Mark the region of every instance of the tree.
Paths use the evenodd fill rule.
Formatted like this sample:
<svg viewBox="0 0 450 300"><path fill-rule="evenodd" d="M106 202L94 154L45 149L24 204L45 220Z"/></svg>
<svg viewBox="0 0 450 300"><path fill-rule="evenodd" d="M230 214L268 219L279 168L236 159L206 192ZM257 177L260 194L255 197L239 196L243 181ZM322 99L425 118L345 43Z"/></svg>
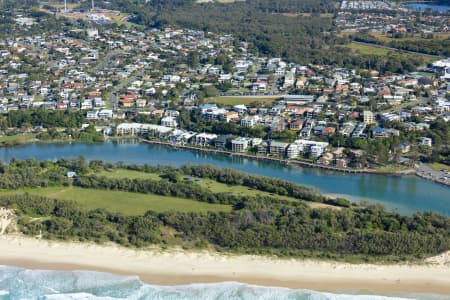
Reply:
<svg viewBox="0 0 450 300"><path fill-rule="evenodd" d="M187 63L189 67L194 69L198 67L199 65L200 60L198 52L194 51L191 52L190 51L187 57Z"/></svg>
<svg viewBox="0 0 450 300"><path fill-rule="evenodd" d="M202 88L202 90L204 93L205 97L216 97L220 94L219 93L216 87L212 85L207 85Z"/></svg>

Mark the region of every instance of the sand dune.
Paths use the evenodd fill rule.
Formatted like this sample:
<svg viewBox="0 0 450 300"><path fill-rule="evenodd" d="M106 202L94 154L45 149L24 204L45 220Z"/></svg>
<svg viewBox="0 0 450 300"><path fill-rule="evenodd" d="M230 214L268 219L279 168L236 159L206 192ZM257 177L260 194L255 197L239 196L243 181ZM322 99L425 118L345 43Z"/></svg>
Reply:
<svg viewBox="0 0 450 300"><path fill-rule="evenodd" d="M247 255L226 255L204 251L194 252L179 249L163 250L158 249L134 250L113 245L109 246L82 243L45 241L18 235L0 236L0 264L18 266L28 268L66 270L96 270L120 274L137 275L144 281L149 283L171 285L204 282L233 281L269 286L280 286L294 288L303 288L321 291L357 293L371 293L389 295L400 293L425 293L450 294L450 254L448 253L427 260L422 264L381 265L359 264L351 264L308 260L286 259L277 259L268 257Z"/></svg>

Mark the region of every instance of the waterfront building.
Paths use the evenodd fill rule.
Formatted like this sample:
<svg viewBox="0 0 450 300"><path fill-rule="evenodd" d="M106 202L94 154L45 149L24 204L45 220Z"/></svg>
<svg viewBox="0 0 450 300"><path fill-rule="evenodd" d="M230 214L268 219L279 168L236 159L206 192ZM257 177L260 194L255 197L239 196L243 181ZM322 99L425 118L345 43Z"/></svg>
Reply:
<svg viewBox="0 0 450 300"><path fill-rule="evenodd" d="M249 143L249 138L239 137L235 139L234 139L231 141L232 145L232 152L236 152L240 153L244 152L248 149Z"/></svg>

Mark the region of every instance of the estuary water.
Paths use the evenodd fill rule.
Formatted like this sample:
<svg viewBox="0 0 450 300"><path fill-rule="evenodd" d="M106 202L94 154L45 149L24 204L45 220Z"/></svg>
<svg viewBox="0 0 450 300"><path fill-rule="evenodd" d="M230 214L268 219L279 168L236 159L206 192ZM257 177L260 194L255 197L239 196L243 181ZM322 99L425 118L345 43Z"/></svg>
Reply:
<svg viewBox="0 0 450 300"><path fill-rule="evenodd" d="M32 158L39 160L52 160L64 157L77 157L82 155L89 160L95 159L113 162L123 161L128 164L139 164L180 166L184 164L208 164L223 168L229 168L257 175L274 177L313 187L322 193L345 197L352 201L368 201L372 203L379 203L390 209L403 214L409 214L419 211L433 211L450 216L450 188L413 176L394 176L363 174L350 174L303 167L295 165L287 165L274 162L250 159L246 158L179 149L164 146L133 143L106 142L97 144L65 143L35 143L6 148L0 148L0 157L4 162L8 162L13 158L25 159Z"/></svg>

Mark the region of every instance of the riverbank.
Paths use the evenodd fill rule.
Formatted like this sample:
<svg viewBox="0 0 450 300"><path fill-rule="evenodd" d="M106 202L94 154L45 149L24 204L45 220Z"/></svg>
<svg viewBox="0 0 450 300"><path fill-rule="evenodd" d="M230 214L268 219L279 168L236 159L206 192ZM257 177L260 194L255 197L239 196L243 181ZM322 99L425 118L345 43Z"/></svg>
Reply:
<svg viewBox="0 0 450 300"><path fill-rule="evenodd" d="M23 144L33 143L34 142L38 142L39 140L36 136L35 134L16 134L18 135L4 136L0 137L0 147L11 147Z"/></svg>
<svg viewBox="0 0 450 300"><path fill-rule="evenodd" d="M131 140L135 140L141 143L158 145L177 149L183 149L191 151L218 154L226 156L247 158L249 159L279 163L282 165L296 165L309 168L351 174L367 174L393 176L416 176L423 179L428 180L441 185L450 186L450 180L445 181L438 178L430 177L423 174L414 169L403 169L389 166L377 169L363 169L341 168L319 164L301 160L283 159L273 157L253 155L242 153L238 153L210 148L190 146L191 145L175 145L168 142L153 140L148 140L140 138L120 137L106 137L105 141L111 141L119 143L125 140L127 144ZM27 139L19 144L9 145L4 147L11 147L21 145L37 143L42 144L50 144L54 143L63 144L65 143L70 144L80 143L81 144L94 144L97 142L87 143L82 141L58 139L50 140ZM0 149L2 146L0 143Z"/></svg>
<svg viewBox="0 0 450 300"><path fill-rule="evenodd" d="M140 139L140 141L145 143L152 144L168 146L175 148L185 149L195 151L200 151L209 153L226 155L252 159L278 162L284 164L295 164L306 167L314 168L318 168L326 170L341 172L350 173L369 173L367 169L354 169L333 167L333 166L322 165L310 162L298 160L287 159L265 156L253 155L245 153L234 152L204 147L199 147L182 144L173 144L169 142L160 141L156 140Z"/></svg>
<svg viewBox="0 0 450 300"><path fill-rule="evenodd" d="M196 151L239 157L257 160L274 161L283 164L295 164L303 167L314 168L337 172L360 174L371 174L395 176L416 175L415 169L406 169L396 170L396 168L367 169L367 168L360 169L350 168L342 168L315 163L302 160L286 159L266 156L252 155L245 153L239 153L216 149L212 148L200 147L178 144L175 145L171 143L162 141L155 140L139 139L143 143L159 145L189 150ZM450 187L450 182L448 184Z"/></svg>
<svg viewBox="0 0 450 300"><path fill-rule="evenodd" d="M427 175L418 171L414 173L416 176L421 178L427 180L431 181L435 183L450 187L450 180L442 180L442 179Z"/></svg>
<svg viewBox="0 0 450 300"><path fill-rule="evenodd" d="M421 264L378 265L341 263L336 262L290 259L281 259L261 256L241 255L229 255L205 251L194 252L178 249L164 250L158 249L134 250L113 245L103 245L68 242L45 241L18 235L0 236L0 247L2 251L0 264L22 267L29 269L74 270L87 270L108 272L123 275L138 275L142 281L153 284L172 285L229 281L233 281L266 286L275 286L331 292L359 294L371 294L392 295L402 293L428 293L450 295L450 257L448 253L428 260Z"/></svg>

